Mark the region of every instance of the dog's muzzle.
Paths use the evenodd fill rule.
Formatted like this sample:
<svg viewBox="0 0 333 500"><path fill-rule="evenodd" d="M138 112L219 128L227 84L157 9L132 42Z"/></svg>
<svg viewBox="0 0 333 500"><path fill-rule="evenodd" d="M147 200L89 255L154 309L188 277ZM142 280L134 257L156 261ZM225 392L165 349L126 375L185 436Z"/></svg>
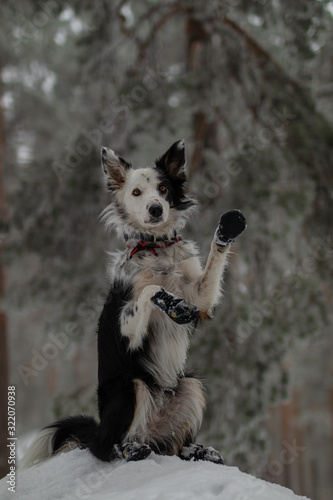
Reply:
<svg viewBox="0 0 333 500"><path fill-rule="evenodd" d="M154 203L150 205L148 209L149 214L155 219L160 219L163 213L163 208L161 204L159 203Z"/></svg>

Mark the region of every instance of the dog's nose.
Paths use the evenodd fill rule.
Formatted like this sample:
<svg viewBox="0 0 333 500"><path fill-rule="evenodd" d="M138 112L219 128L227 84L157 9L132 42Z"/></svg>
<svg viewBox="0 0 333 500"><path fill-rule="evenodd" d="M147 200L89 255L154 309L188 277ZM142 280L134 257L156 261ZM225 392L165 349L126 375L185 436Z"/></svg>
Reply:
<svg viewBox="0 0 333 500"><path fill-rule="evenodd" d="M163 207L159 203L155 203L151 205L150 205L148 210L149 214L155 218L160 218L163 212Z"/></svg>

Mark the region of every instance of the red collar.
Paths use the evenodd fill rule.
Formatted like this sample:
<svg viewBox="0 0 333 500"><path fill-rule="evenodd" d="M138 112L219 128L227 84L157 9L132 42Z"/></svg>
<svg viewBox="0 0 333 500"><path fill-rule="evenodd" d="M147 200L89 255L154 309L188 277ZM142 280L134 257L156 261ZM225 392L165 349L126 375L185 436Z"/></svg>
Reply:
<svg viewBox="0 0 333 500"><path fill-rule="evenodd" d="M173 244L177 243L182 240L181 239L180 237L175 237L174 239L157 242L150 242L142 240L140 240L132 250L130 254L130 259L139 251L143 250L147 250L148 251L156 256L158 256L157 252L154 250L157 248L166 248L173 245ZM127 248L131 249L131 245L130 245L126 243Z"/></svg>

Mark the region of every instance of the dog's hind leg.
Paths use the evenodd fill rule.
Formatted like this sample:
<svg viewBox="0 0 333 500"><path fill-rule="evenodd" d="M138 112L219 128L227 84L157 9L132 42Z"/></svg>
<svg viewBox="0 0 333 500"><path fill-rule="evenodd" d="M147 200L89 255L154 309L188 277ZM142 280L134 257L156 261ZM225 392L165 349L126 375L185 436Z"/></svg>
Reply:
<svg viewBox="0 0 333 500"><path fill-rule="evenodd" d="M125 437L125 441L145 443L156 453L164 455L170 455L179 454L184 446L194 442L201 426L205 402L202 382L190 376L179 378L177 386L173 389L165 390L161 389L154 394L142 380L135 380L136 396L136 412L131 426Z"/></svg>

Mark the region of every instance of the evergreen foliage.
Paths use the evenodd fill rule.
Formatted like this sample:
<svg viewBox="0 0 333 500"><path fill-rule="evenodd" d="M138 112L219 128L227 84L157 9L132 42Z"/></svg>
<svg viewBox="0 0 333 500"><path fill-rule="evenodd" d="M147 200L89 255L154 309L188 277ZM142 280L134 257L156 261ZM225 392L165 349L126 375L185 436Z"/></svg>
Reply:
<svg viewBox="0 0 333 500"><path fill-rule="evenodd" d="M225 299L214 320L194 337L190 363L207 381L208 408L202 434L204 441L222 450L228 462L255 473L266 460L267 436L264 425L269 405L286 397L288 382L287 354L302 340L329 333L332 320L332 286L333 130L331 122L332 65L328 65L332 43L332 2L325 1L215 0L135 1L28 0L1 3L1 93L7 121L6 181L11 223L5 258L9 277L7 300L12 323L13 374L21 384L15 367L29 359L14 350L19 343L28 350L44 343L49 331L61 331L65 323L74 322L79 332L69 349L94 347L94 332L106 287L104 250L123 244L105 236L97 219L106 202L99 164L100 144L111 147L138 166L155 158L178 138L185 137L193 192L197 192L203 208L186 229L206 253L221 213L234 208L241 209L248 221L248 230L234 247L226 282ZM73 378L74 368L56 368L60 393L77 394L84 410L91 395L92 374L86 400L82 396L82 382ZM33 377L20 404L26 409L39 381ZM56 367L74 358L61 356L54 363ZM57 415L62 414L58 396Z"/></svg>

